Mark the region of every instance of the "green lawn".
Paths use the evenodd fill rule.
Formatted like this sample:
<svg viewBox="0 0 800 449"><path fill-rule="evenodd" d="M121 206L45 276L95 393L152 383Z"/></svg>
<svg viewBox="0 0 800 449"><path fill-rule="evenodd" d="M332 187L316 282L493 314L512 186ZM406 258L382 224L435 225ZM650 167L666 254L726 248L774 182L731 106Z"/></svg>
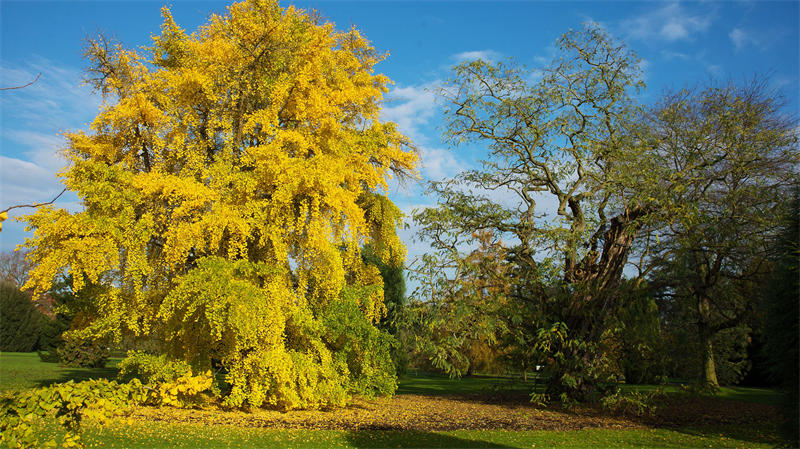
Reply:
<svg viewBox="0 0 800 449"><path fill-rule="evenodd" d="M407 374L399 378L397 394L441 395L452 394L468 394L492 392L492 391L505 392L529 393L536 386L534 377L530 376L527 383L518 378L504 377L480 376L451 379L447 376L426 374L422 375ZM737 387L722 387L715 397L722 399L727 399L771 405L780 404L781 396L776 390L761 388ZM622 391L655 391L660 389L666 393L679 393L683 391L679 385L627 385L623 384ZM539 387L545 386L540 383Z"/></svg>
<svg viewBox="0 0 800 449"><path fill-rule="evenodd" d="M88 426L84 437L88 447L131 448L169 448L173 447L234 448L254 447L263 448L304 448L325 447L336 448L453 447L476 448L588 447L731 448L737 447L748 448L775 447L779 442L773 425L769 423L751 426L712 426L671 429L650 429L619 430L597 429L574 431L474 431L468 430L433 432L377 430L350 431L284 430L227 426L205 426L201 424L154 422L140 422L118 419L105 426ZM42 363L36 354L2 353L0 357L0 391L35 387L63 381L117 376L115 366L119 359L112 359L106 369L78 369L61 367L54 363ZM534 382L522 383L519 379L483 377L452 379L445 376L408 375L400 377L398 394L443 395L496 391L524 393L531 390ZM735 387L721 389L720 398L772 404L778 400L778 394L771 390ZM42 431L42 441L46 440L46 433L56 433L53 425L49 424ZM628 389L651 390L656 386L624 386ZM666 392L678 392L680 387L668 385Z"/></svg>
<svg viewBox="0 0 800 449"><path fill-rule="evenodd" d="M779 392L775 390L763 388L737 387L721 387L719 391L715 396L716 398L733 400L771 405L778 405L781 400L781 396ZM679 385L667 385L663 386L657 385L623 385L621 389L631 391L655 391L660 389L666 393L680 393L683 391Z"/></svg>
<svg viewBox="0 0 800 449"><path fill-rule="evenodd" d="M484 431L470 430L429 432L368 430L360 431L334 431L318 430L245 428L229 426L205 426L189 424L173 424L160 422L128 423L121 420L102 427L92 427L83 435L88 447L119 448L341 448L534 448L542 447L563 448L591 447L604 448L636 448L645 447L668 448L774 448L777 440L753 429L719 428L682 429L678 430L656 429L618 430L596 429L577 431Z"/></svg>
<svg viewBox="0 0 800 449"><path fill-rule="evenodd" d="M495 391L514 392L530 392L534 385L532 379L525 383L520 379L484 376L457 378L451 378L447 376L426 374L420 375L407 374L399 377L397 394L441 395L452 394L466 394L483 393Z"/></svg>
<svg viewBox="0 0 800 449"><path fill-rule="evenodd" d="M98 378L105 378L114 379L119 371L115 368L120 359L116 358L110 358L106 368L100 369L62 367L55 363L42 363L36 353L20 353L2 352L0 356L0 391L4 391L37 387L73 380L77 381Z"/></svg>

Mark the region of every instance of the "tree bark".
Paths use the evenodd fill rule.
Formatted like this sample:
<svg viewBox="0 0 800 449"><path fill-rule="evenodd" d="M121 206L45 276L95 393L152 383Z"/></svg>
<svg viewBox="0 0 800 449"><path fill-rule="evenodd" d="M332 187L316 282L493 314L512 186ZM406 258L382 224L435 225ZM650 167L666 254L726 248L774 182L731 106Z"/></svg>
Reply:
<svg viewBox="0 0 800 449"><path fill-rule="evenodd" d="M703 361L701 378L702 384L709 387L718 388L719 386L714 358L712 339L714 332L709 322L710 318L710 299L705 295L701 295L698 299L698 310L700 318L698 325L699 329L700 342L702 346L702 355Z"/></svg>
<svg viewBox="0 0 800 449"><path fill-rule="evenodd" d="M702 383L707 386L717 388L719 385L717 376L712 343L712 334L706 330L701 325L701 340L703 355Z"/></svg>

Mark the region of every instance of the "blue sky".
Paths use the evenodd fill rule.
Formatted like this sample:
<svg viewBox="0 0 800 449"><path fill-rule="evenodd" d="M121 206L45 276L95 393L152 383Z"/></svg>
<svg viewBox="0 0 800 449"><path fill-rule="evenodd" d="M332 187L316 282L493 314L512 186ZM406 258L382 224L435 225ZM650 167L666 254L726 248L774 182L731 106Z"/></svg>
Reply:
<svg viewBox="0 0 800 449"><path fill-rule="evenodd" d="M556 39L564 32L589 20L599 23L643 58L644 75L648 88L641 98L646 104L655 101L665 89L689 86L712 79L742 81L757 75L770 75L770 83L786 96L788 112L798 115L800 1L679 2L404 2L284 1L280 4L316 9L341 30L355 25L379 50L390 54L377 68L395 82L386 102L383 117L395 121L419 146L423 161L422 174L425 179L439 179L475 165L482 149L450 149L441 139L441 109L434 92L454 64L473 57L495 60L513 57L530 67L540 66L552 59ZM0 210L11 205L49 200L62 189L55 174L63 163L56 152L63 142L59 132L85 128L97 112L99 100L81 81L85 61L81 57L83 38L101 31L118 39L131 48L149 44L149 36L159 31L161 2L21 2L2 0L0 7L0 87L26 84L41 72L40 81L25 89L0 92ZM227 3L172 1L171 8L177 23L192 31L213 12L223 12ZM403 210L434 204L436 199L423 196L424 186L412 183L404 188L394 186L389 194ZM0 250L7 252L25 239L22 224L7 220L0 235ZM425 244L409 240L414 228L403 231L412 257L424 251ZM80 207L76 196L67 194L57 203L73 211ZM27 211L11 213L12 218Z"/></svg>

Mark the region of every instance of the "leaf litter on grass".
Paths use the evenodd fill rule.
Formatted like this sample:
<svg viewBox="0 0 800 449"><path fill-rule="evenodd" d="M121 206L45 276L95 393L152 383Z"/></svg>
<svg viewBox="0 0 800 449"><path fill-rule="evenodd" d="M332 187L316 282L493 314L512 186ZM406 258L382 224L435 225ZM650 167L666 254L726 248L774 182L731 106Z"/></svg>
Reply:
<svg viewBox="0 0 800 449"><path fill-rule="evenodd" d="M351 430L414 430L418 431L475 430L544 430L627 429L647 427L701 426L714 425L761 425L777 420L777 412L772 406L709 398L673 397L666 399L653 416L643 418L614 416L596 407L584 406L567 410L558 407L538 408L527 401L525 397L484 395L435 396L404 394L390 398L356 399L347 407L324 411L299 410L287 412L262 409L246 412L215 409L190 409L138 407L133 410L131 417L138 421L161 421L173 423L189 423L203 425L228 425L249 428Z"/></svg>

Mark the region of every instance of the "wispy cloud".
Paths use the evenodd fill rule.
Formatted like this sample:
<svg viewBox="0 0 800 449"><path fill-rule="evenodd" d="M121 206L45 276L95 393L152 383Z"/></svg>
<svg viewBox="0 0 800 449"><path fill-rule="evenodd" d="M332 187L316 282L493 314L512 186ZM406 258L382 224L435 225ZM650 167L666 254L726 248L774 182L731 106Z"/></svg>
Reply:
<svg viewBox="0 0 800 449"><path fill-rule="evenodd" d="M693 39L697 34L707 30L711 23L711 14L694 14L687 11L678 3L671 3L659 8L622 22L622 28L627 36L634 39L647 40L654 40L670 42Z"/></svg>
<svg viewBox="0 0 800 449"><path fill-rule="evenodd" d="M55 173L67 163L60 155L60 149L64 147L65 142L61 134L65 131L84 128L96 113L101 101L88 87L83 85L80 70L60 66L47 60L34 57L26 66L12 66L0 63L1 83L5 86L21 85L35 78L37 73L42 74L36 83L22 89L4 92L0 99L2 110L2 166L0 170L0 188L3 192L1 202L5 205L46 201L50 199L63 188Z"/></svg>
<svg viewBox="0 0 800 449"><path fill-rule="evenodd" d="M736 50L738 51L748 46L753 46L763 50L765 46L763 40L751 31L747 31L741 28L735 28L729 33L729 37L734 45Z"/></svg>
<svg viewBox="0 0 800 449"><path fill-rule="evenodd" d="M452 58L458 63L467 61L471 61L480 59L489 62L495 62L500 59L502 55L498 52L490 49L485 50L469 51L462 52L455 54Z"/></svg>
<svg viewBox="0 0 800 449"><path fill-rule="evenodd" d="M101 101L82 81L82 73L79 69L59 66L51 61L33 56L25 65L14 65L4 62L0 63L0 86L21 86L41 75L35 83L22 89L5 91L0 96L0 153L0 209L19 204L29 204L50 201L64 188L56 174L66 163L60 152L65 143L62 132L72 130L84 129L97 113ZM8 220L0 237L0 247L4 250L11 249L18 244L27 236L23 230L23 224ZM57 206L76 211L79 207L78 198L73 194L67 194L58 199ZM30 209L13 209L11 217L29 213Z"/></svg>
<svg viewBox="0 0 800 449"><path fill-rule="evenodd" d="M433 180L439 180L453 176L467 168L465 162L458 158L455 152L447 149L424 147L420 149L421 165L422 172L426 179Z"/></svg>
<svg viewBox="0 0 800 449"><path fill-rule="evenodd" d="M666 60L682 60L687 61L693 58L691 55L684 53L665 50L661 50L661 56Z"/></svg>
<svg viewBox="0 0 800 449"><path fill-rule="evenodd" d="M396 122L401 131L416 141L420 140L426 134L423 129L434 116L438 108L436 100L440 82L434 81L426 84L394 88L389 93L381 114L383 119Z"/></svg>

